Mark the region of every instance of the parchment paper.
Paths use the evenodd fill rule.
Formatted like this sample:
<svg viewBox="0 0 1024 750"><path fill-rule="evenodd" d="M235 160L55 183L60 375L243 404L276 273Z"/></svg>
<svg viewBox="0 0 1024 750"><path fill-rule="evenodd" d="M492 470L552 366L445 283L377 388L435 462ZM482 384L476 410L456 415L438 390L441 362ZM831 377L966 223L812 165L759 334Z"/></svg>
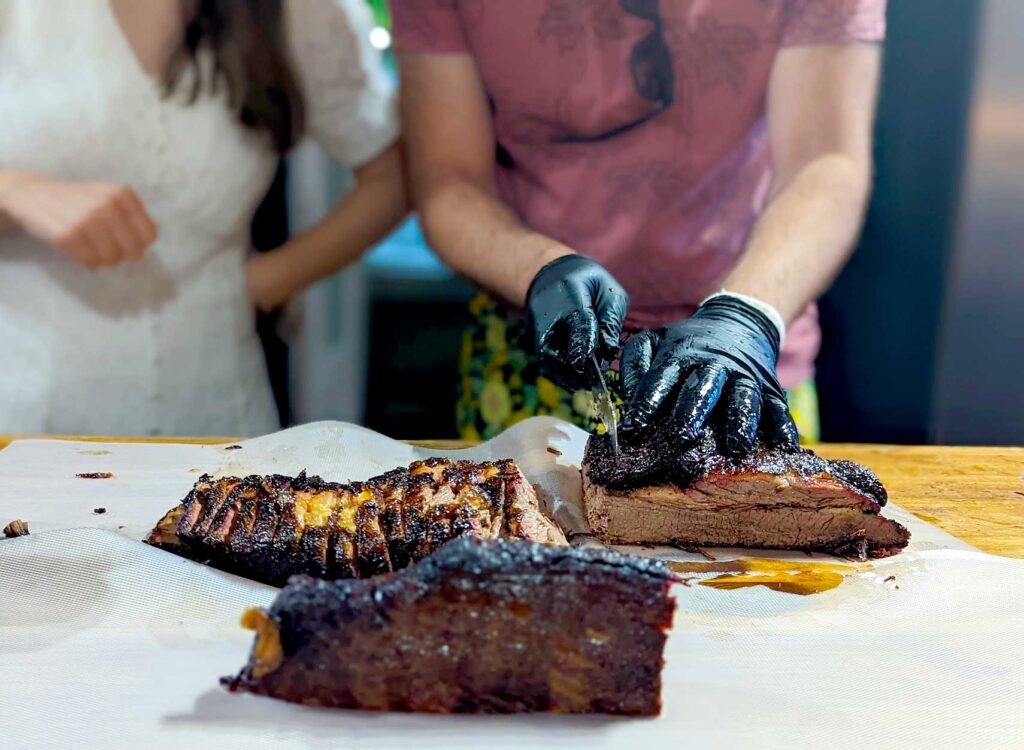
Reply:
<svg viewBox="0 0 1024 750"><path fill-rule="evenodd" d="M901 511L889 513L913 528L912 550L851 575L836 589L805 598L758 587L725 592L697 585L674 587L679 606L666 650L662 717L638 720L593 717L438 717L313 709L221 691L217 678L237 671L247 658L252 636L237 625L245 606L269 604L276 590L177 558L137 542L158 517L184 495L199 472L236 473L311 470L332 479L360 479L429 454L349 425L317 424L244 443L240 450L194 446L25 442L0 452L0 520L25 517L34 533L20 539L0 541L0 748L293 748L699 748L767 747L902 748L1024 747L1024 562L983 555ZM560 522L571 522L579 492L577 470L583 434L553 419L535 419L464 455L475 458L513 456L553 505ZM77 479L75 473L111 471L112 480ZM652 552L685 559L678 550Z"/></svg>
<svg viewBox="0 0 1024 750"><path fill-rule="evenodd" d="M309 424L229 446L213 446L133 443L115 444L19 440L0 453L0 522L22 517L36 531L85 526L114 530L133 539L143 539L160 517L183 498L200 474L208 472L218 476L263 473L295 474L304 469L332 481L363 480L423 457L442 455L478 460L514 457L555 519L566 530L587 531L581 508L580 467L587 433L565 422L549 417L535 417L520 423L494 439L470 449L451 451L417 448L355 425L327 422ZM966 549L970 546L898 507L898 497L883 512L912 530L911 552L939 548ZM633 553L685 560L701 558L667 547L654 549L624 548ZM756 556L806 559L805 554L758 552ZM111 479L80 479L77 474L112 473ZM718 550L713 555L726 558L749 553ZM95 514L95 508L105 508L105 514Z"/></svg>

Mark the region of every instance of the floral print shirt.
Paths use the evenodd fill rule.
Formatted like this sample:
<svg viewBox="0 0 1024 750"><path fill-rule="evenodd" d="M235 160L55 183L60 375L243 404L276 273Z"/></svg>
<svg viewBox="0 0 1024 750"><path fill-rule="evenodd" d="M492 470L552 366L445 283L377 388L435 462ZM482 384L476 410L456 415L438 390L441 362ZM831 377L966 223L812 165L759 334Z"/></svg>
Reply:
<svg viewBox="0 0 1024 750"><path fill-rule="evenodd" d="M765 119L765 96L774 57L781 48L793 45L880 42L885 30L886 0L392 0L395 42L400 52L472 54L491 101L496 141L496 177L502 197L528 225L602 262L625 286L633 299L627 329L656 326L690 315L701 300L719 286L740 255L769 192L772 165ZM811 377L819 342L816 310L813 305L790 326L779 364L780 379L787 387Z"/></svg>

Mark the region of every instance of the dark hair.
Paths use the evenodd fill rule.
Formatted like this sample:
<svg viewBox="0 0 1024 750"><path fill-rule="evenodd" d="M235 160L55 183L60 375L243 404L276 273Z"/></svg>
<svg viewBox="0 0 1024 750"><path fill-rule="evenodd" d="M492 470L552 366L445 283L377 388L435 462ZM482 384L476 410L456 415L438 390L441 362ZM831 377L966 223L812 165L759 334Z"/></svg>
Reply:
<svg viewBox="0 0 1024 750"><path fill-rule="evenodd" d="M185 24L182 40L169 59L164 78L165 93L169 94L178 87L186 70L193 70L188 96L189 103L194 102L204 88L214 91L222 78L227 82L230 103L245 126L268 133L276 150L283 153L298 141L304 129L305 111L303 96L289 60L284 37L282 0L180 0ZM205 49L211 53L213 64L211 72L203 70L198 61L199 52Z"/></svg>

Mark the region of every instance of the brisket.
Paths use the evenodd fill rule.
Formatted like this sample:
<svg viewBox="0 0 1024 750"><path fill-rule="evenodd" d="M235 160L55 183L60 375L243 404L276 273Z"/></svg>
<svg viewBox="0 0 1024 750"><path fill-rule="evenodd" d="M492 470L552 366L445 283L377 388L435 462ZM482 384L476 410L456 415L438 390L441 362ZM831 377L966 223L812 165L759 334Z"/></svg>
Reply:
<svg viewBox="0 0 1024 750"><path fill-rule="evenodd" d="M300 474L297 478L278 475L199 479L181 504L167 513L147 539L149 543L222 569L273 585L283 585L292 574L305 574L324 579L361 578L397 570L425 557L453 538L469 533L487 539L510 537L557 545L566 543L561 531L540 511L535 491L512 460L477 463L430 458L361 483L339 484Z"/></svg>
<svg viewBox="0 0 1024 750"><path fill-rule="evenodd" d="M646 437L628 436L616 458L606 436L593 436L587 444L583 467L585 511L592 531L607 543L664 543L694 547L737 547L793 549L828 552L845 556L886 557L906 547L910 533L900 524L878 514L887 501L887 493L876 476L867 468L848 461L829 461L808 450L788 451L771 449L759 442L749 454L739 459L728 458L720 449L712 431L708 429L686 450L674 448L667 433Z"/></svg>
<svg viewBox="0 0 1024 750"><path fill-rule="evenodd" d="M410 568L368 580L325 581L306 577L293 578L266 611L254 609L244 615L242 624L258 632L249 660L238 676L221 681L232 691L245 691L313 706L444 713L514 713L539 711L651 715L659 713L663 650L675 603L668 594L672 577L663 562L619 554L519 542L487 541L471 535L457 539Z"/></svg>

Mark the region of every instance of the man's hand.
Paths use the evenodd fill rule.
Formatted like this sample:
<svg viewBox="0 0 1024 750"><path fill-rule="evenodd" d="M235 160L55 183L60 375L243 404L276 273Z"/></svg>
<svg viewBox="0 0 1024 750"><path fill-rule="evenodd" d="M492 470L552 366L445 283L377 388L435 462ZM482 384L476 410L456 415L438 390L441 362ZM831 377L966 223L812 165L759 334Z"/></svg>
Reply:
<svg viewBox="0 0 1024 750"><path fill-rule="evenodd" d="M543 266L529 287L526 304L530 326L534 333L535 352L546 361L547 369L562 386L571 389L591 386L587 367L595 355L603 362L610 362L615 356L629 302L628 294L613 276L597 262L579 255L565 255Z"/></svg>
<svg viewBox="0 0 1024 750"><path fill-rule="evenodd" d="M627 406L623 428L640 429L650 426L658 413L668 420L675 435L685 443L698 437L716 406L721 402L719 431L730 454L741 455L751 450L759 425L769 444L792 448L798 445L798 435L775 371L780 345L780 331L765 313L737 297L722 294L706 301L690 319L638 334L626 344L622 361L622 376Z"/></svg>
<svg viewBox="0 0 1024 750"><path fill-rule="evenodd" d="M0 183L0 211L24 231L45 243L58 249L72 260L93 269L139 259L157 237L157 228L136 193L126 186L99 182L66 182L27 172L7 172Z"/></svg>

